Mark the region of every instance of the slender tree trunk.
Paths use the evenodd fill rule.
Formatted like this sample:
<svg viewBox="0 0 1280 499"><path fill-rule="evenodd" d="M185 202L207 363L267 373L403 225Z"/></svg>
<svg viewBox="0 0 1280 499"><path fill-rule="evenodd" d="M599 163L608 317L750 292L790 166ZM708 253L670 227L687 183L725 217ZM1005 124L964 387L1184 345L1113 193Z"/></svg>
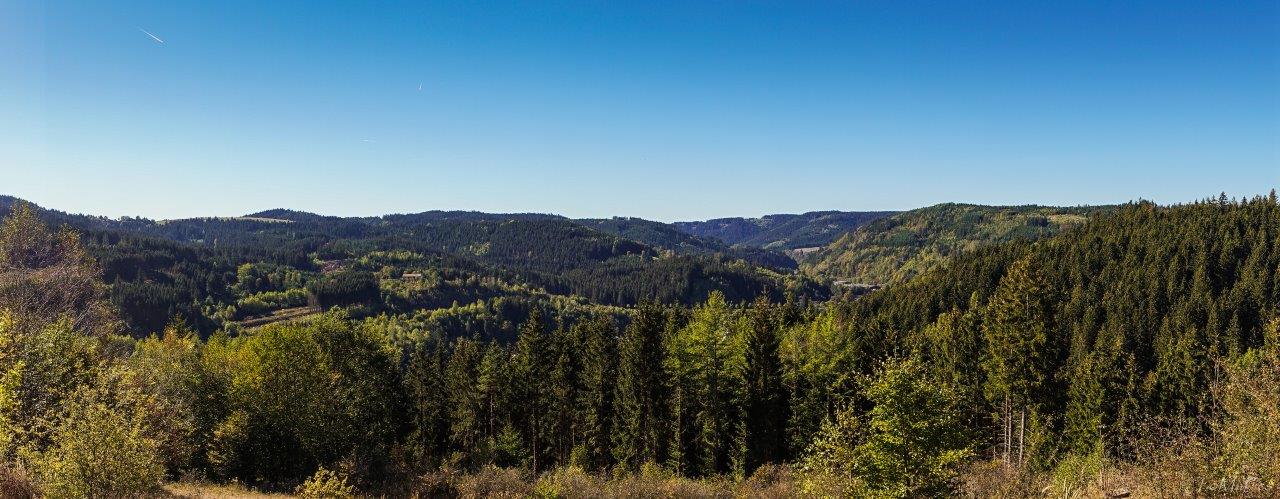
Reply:
<svg viewBox="0 0 1280 499"><path fill-rule="evenodd" d="M1019 430L1019 443L1018 462L1020 468L1024 463L1025 434L1026 410L1025 405L1021 408Z"/></svg>
<svg viewBox="0 0 1280 499"><path fill-rule="evenodd" d="M1002 424L1003 422L1002 435L1003 453L1002 457L1007 466L1010 461L1011 440L1012 434L1011 407L1008 394L1005 394L1002 410Z"/></svg>

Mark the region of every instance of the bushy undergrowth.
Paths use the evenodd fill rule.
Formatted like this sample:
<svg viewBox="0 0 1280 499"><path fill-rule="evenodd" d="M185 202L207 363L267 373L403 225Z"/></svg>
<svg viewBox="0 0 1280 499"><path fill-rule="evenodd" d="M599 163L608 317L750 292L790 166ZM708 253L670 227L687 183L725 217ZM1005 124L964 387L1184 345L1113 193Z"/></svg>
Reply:
<svg viewBox="0 0 1280 499"><path fill-rule="evenodd" d="M26 468L17 463L10 465L0 465L0 497L12 499L22 499L39 497L39 489L34 478Z"/></svg>
<svg viewBox="0 0 1280 499"><path fill-rule="evenodd" d="M602 497L631 498L774 498L795 497L799 494L792 469L788 466L770 465L762 466L750 477L739 479L719 476L697 479L679 476L655 465L645 465L637 473L600 474L587 472L576 466L562 467L535 477L514 468L485 467L470 473L444 470L421 476L411 493L418 497L457 497L468 498L491 497L593 498Z"/></svg>
<svg viewBox="0 0 1280 499"><path fill-rule="evenodd" d="M329 499L346 499L355 497L355 487L349 484L345 475L322 467L294 491L298 496L304 498Z"/></svg>
<svg viewBox="0 0 1280 499"><path fill-rule="evenodd" d="M76 401L53 435L53 445L43 452L31 456L30 461L35 464L43 495L50 498L105 497L126 497L159 490L164 474L154 441L144 435L144 429L119 410L92 398Z"/></svg>

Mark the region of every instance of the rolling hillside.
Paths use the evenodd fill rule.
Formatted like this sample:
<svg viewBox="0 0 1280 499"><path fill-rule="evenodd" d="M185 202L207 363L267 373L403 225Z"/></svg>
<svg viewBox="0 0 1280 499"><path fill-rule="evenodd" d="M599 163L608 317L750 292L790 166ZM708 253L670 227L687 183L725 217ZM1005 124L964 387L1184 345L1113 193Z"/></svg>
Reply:
<svg viewBox="0 0 1280 499"><path fill-rule="evenodd" d="M630 306L644 300L692 304L719 290L734 301L749 301L761 293L779 299L785 289L801 286L805 295L826 296L826 291L794 272L797 263L781 253L753 248L732 248L716 240L684 234L666 224L638 219L572 220L555 215L433 211L377 217L333 217L281 209L260 212L241 217L208 217L159 221L137 218L112 219L72 214L35 207L38 216L53 226L66 225L79 231L88 251L101 265L104 278L127 326L139 335L154 332L176 315L206 333L227 322L244 320L317 300L327 308L332 304L355 307L363 314L431 309L503 297L548 303L550 296L594 304ZM6 216L18 198L0 197L0 208Z"/></svg>
<svg viewBox="0 0 1280 499"><path fill-rule="evenodd" d="M639 218L614 217L607 219L581 219L576 222L596 230L624 238L640 242L653 247L672 251L676 254L699 255L720 253L736 258L740 258L757 265L782 269L794 269L798 266L796 261L782 252L763 248L743 246L732 247L718 239L690 234L682 231L673 225Z"/></svg>
<svg viewBox="0 0 1280 499"><path fill-rule="evenodd" d="M693 235L714 238L733 246L761 248L775 250L787 250L825 246L843 234L874 220L891 215L896 212L854 212L821 211L801 214L777 214L754 218L735 217L689 222L677 222L673 224L677 229Z"/></svg>
<svg viewBox="0 0 1280 499"><path fill-rule="evenodd" d="M980 205L947 203L901 213L874 221L844 235L834 242L804 259L801 267L807 272L854 283L887 284L901 282L943 263L952 255L1007 241L1045 237L1084 223L1095 213L1115 210L1111 207L986 206Z"/></svg>

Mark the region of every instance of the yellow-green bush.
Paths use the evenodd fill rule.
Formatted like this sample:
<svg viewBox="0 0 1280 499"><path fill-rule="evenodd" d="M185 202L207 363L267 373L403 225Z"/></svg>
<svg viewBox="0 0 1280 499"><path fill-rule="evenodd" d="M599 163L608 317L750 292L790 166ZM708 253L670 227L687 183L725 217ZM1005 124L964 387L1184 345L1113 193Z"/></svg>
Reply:
<svg viewBox="0 0 1280 499"><path fill-rule="evenodd" d="M67 320L46 327L36 333L22 333L16 325L7 321L0 324L0 459L11 459L17 450L32 444L47 442L54 431L65 405L73 394L93 381L101 369L97 340L85 336L74 330Z"/></svg>
<svg viewBox="0 0 1280 499"><path fill-rule="evenodd" d="M1067 497L1079 497L1082 492L1096 481L1101 473L1106 463L1100 448L1092 452L1081 454L1070 454L1061 459L1052 474L1052 489L1056 495Z"/></svg>
<svg viewBox="0 0 1280 499"><path fill-rule="evenodd" d="M164 473L154 442L146 436L136 417L122 413L87 393L81 393L70 406L67 414L54 433L51 446L47 450L27 456L34 464L42 491L48 498L77 497L126 497L147 494L159 489Z"/></svg>
<svg viewBox="0 0 1280 499"><path fill-rule="evenodd" d="M348 484L346 476L337 472L321 467L308 479L302 484L297 487L295 491L297 495L304 498L343 499L355 497L355 487Z"/></svg>

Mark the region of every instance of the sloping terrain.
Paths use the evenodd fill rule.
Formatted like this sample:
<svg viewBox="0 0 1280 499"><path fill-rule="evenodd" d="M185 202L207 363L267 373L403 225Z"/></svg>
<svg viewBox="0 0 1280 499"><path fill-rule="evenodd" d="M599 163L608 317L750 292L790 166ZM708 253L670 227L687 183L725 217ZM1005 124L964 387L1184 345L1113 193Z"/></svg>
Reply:
<svg viewBox="0 0 1280 499"><path fill-rule="evenodd" d="M677 222L673 224L677 229L690 234L718 239L730 245L780 250L825 246L843 234L874 220L891 215L896 212L856 212L821 211L801 214L777 214L754 218L734 217L691 222Z"/></svg>
<svg viewBox="0 0 1280 499"><path fill-rule="evenodd" d="M854 283L873 284L887 284L901 282L943 263L952 255L1007 241L1045 237L1082 224L1093 214L1115 210L1111 207L986 206L979 205L947 203L905 212L877 220L843 236L828 246L805 257L801 267L807 272Z"/></svg>
<svg viewBox="0 0 1280 499"><path fill-rule="evenodd" d="M781 269L794 269L798 266L795 260L779 251L747 246L732 247L718 239L695 235L681 231L673 224L669 224L637 218L614 217L607 219L581 219L576 222L600 231L643 243L653 247L669 250L677 254L711 254L720 253L736 258L740 258L757 265Z"/></svg>
<svg viewBox="0 0 1280 499"><path fill-rule="evenodd" d="M638 219L572 220L554 215L432 211L414 214L343 218L279 209L255 213L244 217L213 217L158 221L138 218L111 219L71 214L35 207L40 217L54 226L66 225L78 231L98 263L127 325L140 335L156 331L177 315L202 331L318 301L322 307L353 307L356 313L404 312L505 298L544 303L560 299L592 305L633 305L646 299L667 303L693 303L718 290L734 301L747 301L762 293L779 299L785 288L799 286L805 294L826 295L811 282L796 284L795 261L779 253L752 248L734 249L718 241L684 234L665 224ZM0 197L0 208L7 214L20 199Z"/></svg>

